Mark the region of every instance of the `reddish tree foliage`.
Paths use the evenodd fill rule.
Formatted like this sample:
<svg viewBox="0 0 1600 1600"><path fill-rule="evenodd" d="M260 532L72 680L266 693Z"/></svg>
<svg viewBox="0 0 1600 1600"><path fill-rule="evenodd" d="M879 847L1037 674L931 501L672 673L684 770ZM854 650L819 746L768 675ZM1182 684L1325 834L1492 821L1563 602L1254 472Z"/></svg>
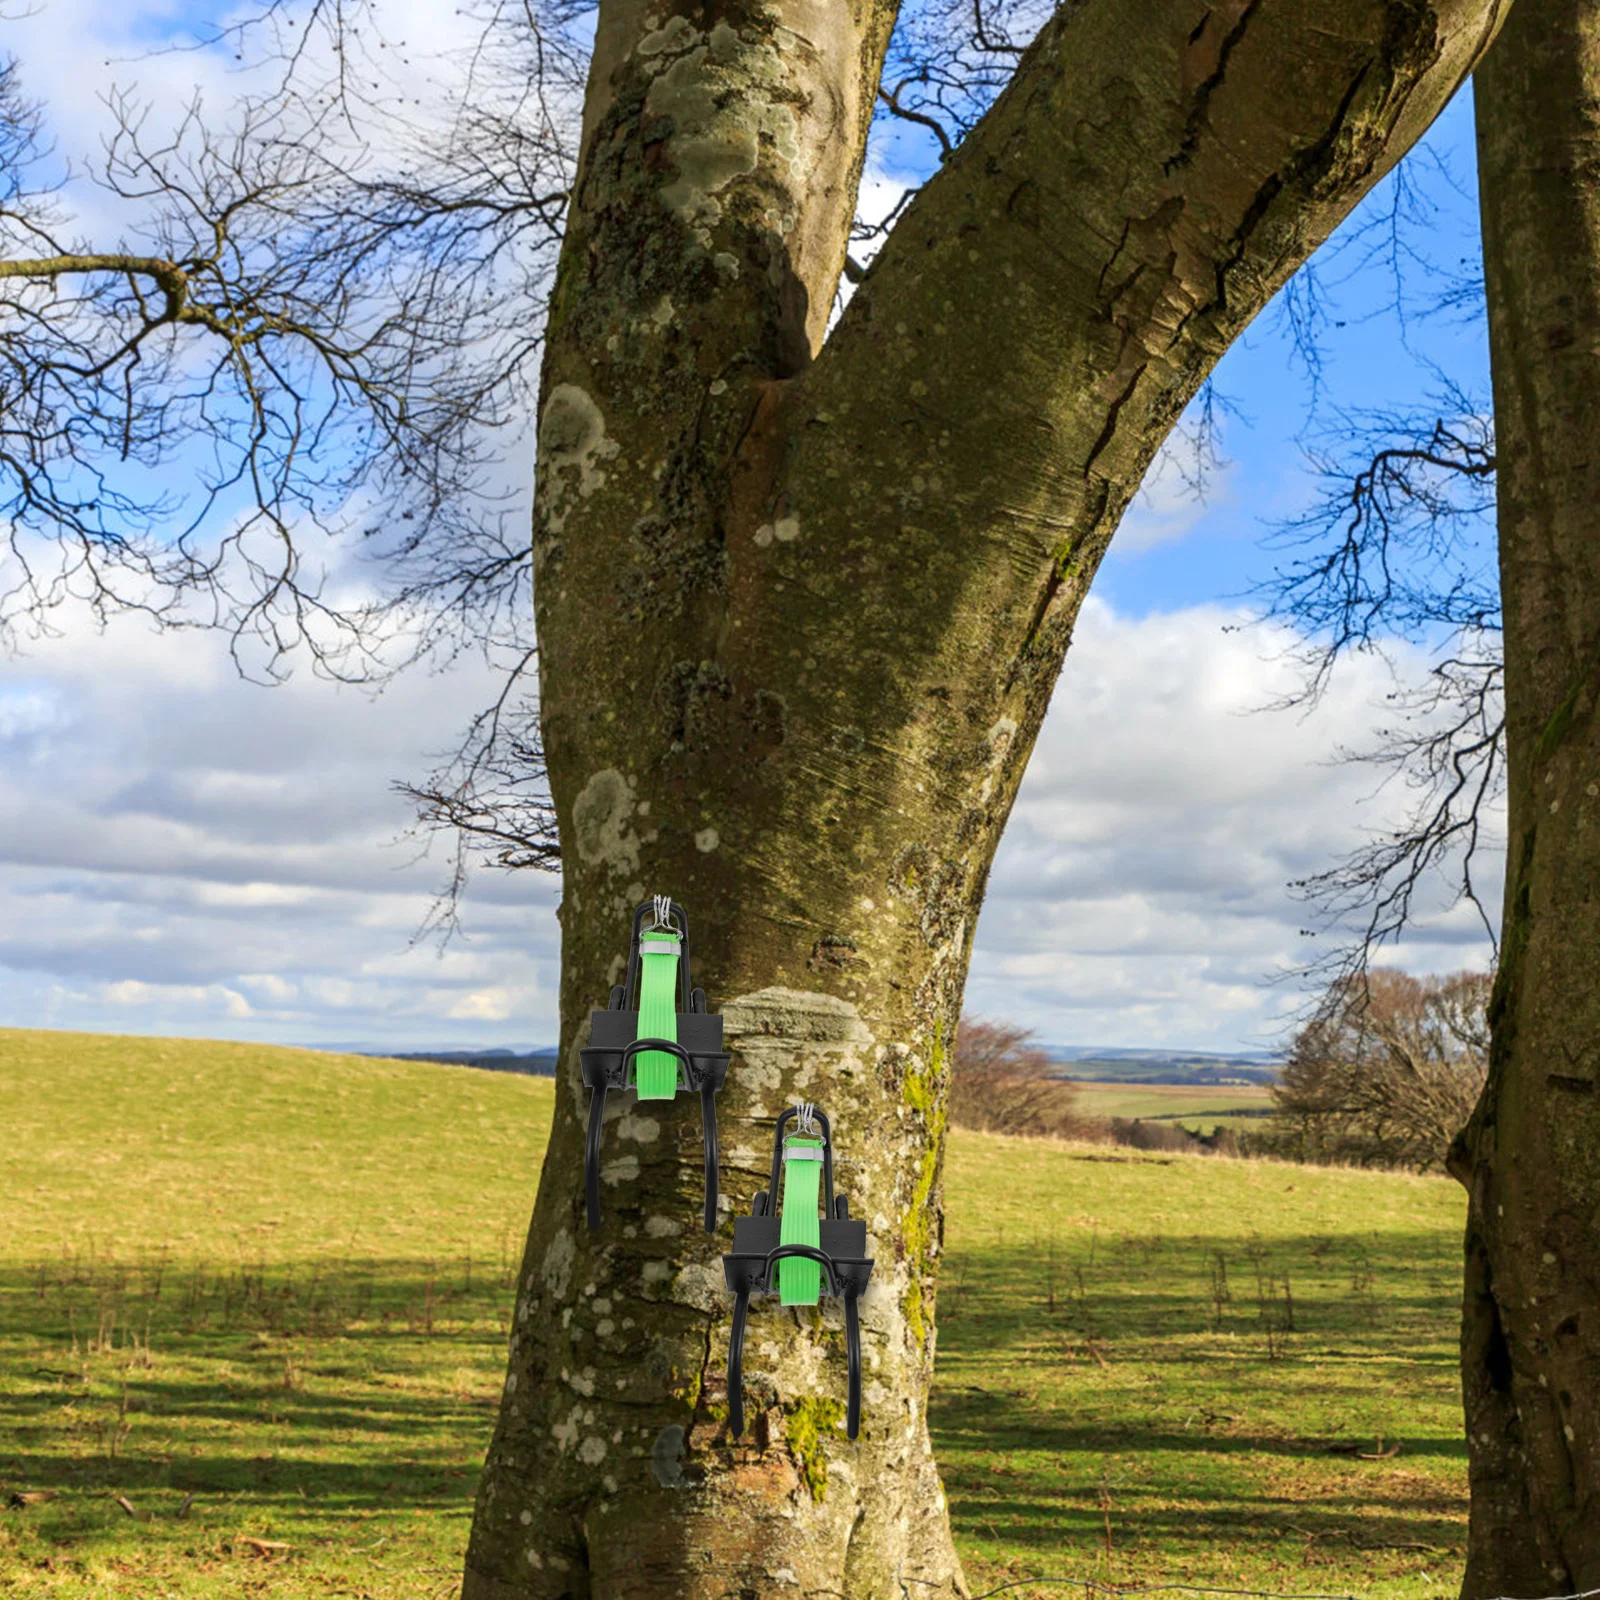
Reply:
<svg viewBox="0 0 1600 1600"><path fill-rule="evenodd" d="M1010 1024L975 1018L962 1019L951 1058L951 1119L956 1125L983 1131L1020 1135L1069 1137L1082 1135L1087 1130L1077 1111L1077 1085L1053 1076L1049 1056L1033 1042L1033 1032Z"/></svg>

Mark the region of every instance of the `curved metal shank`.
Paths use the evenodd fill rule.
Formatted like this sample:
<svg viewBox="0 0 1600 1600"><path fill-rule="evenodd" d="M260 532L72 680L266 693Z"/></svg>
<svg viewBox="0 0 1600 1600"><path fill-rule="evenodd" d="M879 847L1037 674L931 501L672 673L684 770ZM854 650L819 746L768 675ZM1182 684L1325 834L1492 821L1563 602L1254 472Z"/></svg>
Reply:
<svg viewBox="0 0 1600 1600"><path fill-rule="evenodd" d="M827 1278L830 1294L837 1296L840 1292L832 1258L817 1247L797 1243L780 1245L766 1254L762 1276L762 1281L768 1292L772 1292L772 1269L775 1263L784 1258L791 1257L813 1260L821 1266Z"/></svg>
<svg viewBox="0 0 1600 1600"><path fill-rule="evenodd" d="M843 1295L847 1353L847 1437L853 1441L859 1434L861 1410L862 1358L857 1293L849 1287ZM736 1296L729 1342L727 1381L730 1433L736 1437L743 1433L744 1413L742 1387L742 1356L749 1302L749 1291L741 1291ZM774 1262L785 1257L798 1257L817 1260L832 1280L832 1265L824 1254L807 1246L788 1245L770 1252L766 1258L768 1274Z"/></svg>
<svg viewBox="0 0 1600 1600"><path fill-rule="evenodd" d="M602 1083L592 1087L585 1156L585 1175L588 1224L592 1231L601 1226L599 1182L599 1155L606 1086ZM718 1189L718 1143L713 1088L708 1082L701 1085L706 1183L705 1228L708 1233L715 1232ZM659 1050L673 1055L678 1061L685 1080L690 1075L691 1059L687 1050L676 1042L662 1039L646 1038L632 1041L620 1049L619 1058L624 1068L629 1060L646 1050Z"/></svg>
<svg viewBox="0 0 1600 1600"><path fill-rule="evenodd" d="M597 1230L601 1224L601 1214L599 1184L599 1154L602 1124L607 1091L603 1084L591 1090L585 1157L586 1196L588 1223L591 1230Z"/></svg>
<svg viewBox="0 0 1600 1600"><path fill-rule="evenodd" d="M749 1301L748 1293L740 1293L736 1299L730 1336L727 1381L730 1432L736 1437L743 1433L744 1413L742 1391L742 1354Z"/></svg>
<svg viewBox="0 0 1600 1600"><path fill-rule="evenodd" d="M670 1054L675 1057L686 1080L691 1068L691 1059L687 1050L675 1041L653 1038L635 1039L621 1048L620 1060L623 1067L638 1054L652 1050Z"/></svg>

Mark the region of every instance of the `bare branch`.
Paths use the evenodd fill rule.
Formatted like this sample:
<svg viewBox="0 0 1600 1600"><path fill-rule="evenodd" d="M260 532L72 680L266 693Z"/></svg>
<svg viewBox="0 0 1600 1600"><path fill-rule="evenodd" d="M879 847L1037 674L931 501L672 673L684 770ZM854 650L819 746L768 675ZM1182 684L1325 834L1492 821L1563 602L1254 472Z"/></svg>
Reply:
<svg viewBox="0 0 1600 1600"><path fill-rule="evenodd" d="M477 70L517 82L491 114L460 108L441 134L386 132L387 160L348 132L353 107L329 100L326 50L316 67L298 39L285 64L306 76L217 120L193 103L168 133L152 135L150 114L123 96L111 100L114 128L97 181L124 210L131 236L110 247L72 238L52 194L25 176L41 160L40 125L9 68L0 89L0 152L11 156L0 200L0 511L9 521L10 560L0 574L0 627L44 627L51 608L74 594L102 614L132 607L170 625L225 627L246 670L272 679L303 649L325 673L372 678L442 646L511 639L526 628L527 562L522 536L506 536L528 502L506 465L530 424L547 278L559 240L575 136L571 108L582 52L552 42L542 20L519 8L516 36L501 36ZM339 28L337 57L360 7L313 9Z"/></svg>
<svg viewBox="0 0 1600 1600"><path fill-rule="evenodd" d="M1410 923L1425 884L1445 884L1454 902L1472 904L1492 942L1495 925L1479 894L1478 866L1500 843L1492 818L1504 792L1504 733L1498 582L1493 560L1494 438L1486 410L1451 392L1449 414L1381 413L1341 418L1341 451L1312 454L1325 485L1311 511L1276 531L1272 543L1297 553L1264 588L1270 616L1289 623L1303 639L1301 687L1286 703L1314 703L1346 653L1380 651L1392 640L1410 640L1438 652L1427 684L1390 696L1395 721L1369 750L1344 753L1403 783L1413 796L1405 821L1326 870L1291 885L1345 934L1314 966L1338 974L1362 970L1380 945L1398 939Z"/></svg>
<svg viewBox="0 0 1600 1600"><path fill-rule="evenodd" d="M1277 1140L1294 1158L1428 1169L1443 1168L1452 1142L1466 1123L1485 1081L1488 1061L1487 1010L1493 975L1475 972L1422 980L1397 971L1376 968L1335 979L1291 1044L1274 1098L1288 1137Z"/></svg>
<svg viewBox="0 0 1600 1600"><path fill-rule="evenodd" d="M475 716L459 746L421 783L397 782L394 788L413 803L423 836L444 836L450 848L450 872L418 937L435 932L447 940L459 930L459 907L475 862L507 870L559 871L560 859L558 828L550 799L533 689L534 653L530 648L504 670L496 700Z"/></svg>
<svg viewBox="0 0 1600 1600"><path fill-rule="evenodd" d="M1365 969L1381 946L1397 941L1411 923L1419 895L1431 884L1446 885L1454 901L1472 905L1492 946L1496 941L1496 926L1480 892L1479 866L1504 845L1494 817L1505 792L1503 673L1497 635L1479 639L1476 649L1439 662L1425 688L1395 698L1400 724L1381 733L1378 746L1346 757L1386 769L1389 778L1406 784L1415 797L1402 826L1383 833L1330 868L1291 885L1306 901L1319 908L1333 926L1353 930L1316 965L1335 974Z"/></svg>

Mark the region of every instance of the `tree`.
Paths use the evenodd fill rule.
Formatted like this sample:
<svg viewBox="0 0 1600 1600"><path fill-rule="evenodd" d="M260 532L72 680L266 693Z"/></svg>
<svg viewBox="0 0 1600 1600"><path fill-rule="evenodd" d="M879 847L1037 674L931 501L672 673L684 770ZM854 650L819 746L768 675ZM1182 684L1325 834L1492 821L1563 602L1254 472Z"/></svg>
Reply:
<svg viewBox="0 0 1600 1600"><path fill-rule="evenodd" d="M1015 1135L1071 1137L1083 1131L1081 1120L1076 1114L1077 1085L1053 1076L1048 1055L1032 1043L1032 1032L1012 1025L963 1016L950 1055L949 1121L952 1125Z"/></svg>
<svg viewBox="0 0 1600 1600"><path fill-rule="evenodd" d="M1379 967L1337 978L1292 1043L1273 1097L1289 1133L1289 1152L1299 1159L1427 1169L1442 1168L1451 1144L1465 1125L1481 1091L1487 1067L1489 976L1472 972L1424 979Z"/></svg>
<svg viewBox="0 0 1600 1600"><path fill-rule="evenodd" d="M1600 1255L1600 1094L1600 542L1595 533L1600 494L1600 378L1595 370L1600 308L1600 7L1592 0L1532 0L1518 5L1476 84L1486 285L1497 438L1499 555L1504 615L1509 857L1487 1089L1450 1162L1470 1194L1462 1353L1472 1503L1465 1597L1566 1592L1600 1586Z"/></svg>
<svg viewBox="0 0 1600 1600"><path fill-rule="evenodd" d="M560 125L539 113L570 90L579 56L532 24L487 41L477 66L483 85L504 88L507 49L517 62L518 81L489 107L461 108L441 135L411 133L401 112L365 104L357 80L394 92L393 75L359 42L358 5L311 7L298 29L271 0L247 42L261 72L279 60L284 71L220 115L194 101L167 130L132 98L116 96L96 199L120 231L89 239L71 218L41 112L26 99L17 62L0 62L0 636L43 627L62 600L79 599L101 616L133 608L166 625L221 627L247 672L281 677L298 651L337 676L374 679L419 656L466 643L520 659L529 561L517 500L503 492L503 439L515 441L534 398L544 262L558 242L571 162Z"/></svg>
<svg viewBox="0 0 1600 1600"><path fill-rule="evenodd" d="M1428 123L1490 43L1503 8L1494 4L1068 2L1019 56L1011 83L909 205L829 333L892 13L878 6L823 18L799 5L669 14L615 1L601 6L576 181L549 313L541 397L534 561L544 747L564 851L561 1090L519 1283L504 1401L480 1491L466 1567L467 1600L563 1595L714 1595L830 1589L861 1597L962 1588L927 1432L951 1039L987 870L1095 566L1155 450L1228 343ZM629 1115L607 1138L607 1227L582 1225L580 1048L589 1011L616 975L630 907L647 891L670 891L693 910L699 973L739 1052L724 1104L728 1204L749 1203L770 1118L795 1098L817 1099L839 1130L843 1181L870 1222L877 1267L866 1304L867 1416L859 1445L843 1442L827 1321L763 1319L745 1375L754 1432L736 1443L724 1428L726 1317L716 1244L693 1233L699 1135L682 1117Z"/></svg>

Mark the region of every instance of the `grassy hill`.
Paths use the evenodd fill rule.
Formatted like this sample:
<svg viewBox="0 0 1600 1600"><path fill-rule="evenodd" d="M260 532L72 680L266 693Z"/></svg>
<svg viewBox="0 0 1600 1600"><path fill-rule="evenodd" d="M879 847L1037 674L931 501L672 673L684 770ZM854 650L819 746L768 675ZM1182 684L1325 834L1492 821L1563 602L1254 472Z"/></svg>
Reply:
<svg viewBox="0 0 1600 1600"><path fill-rule="evenodd" d="M1261 1117L1272 1109L1271 1093L1267 1085L1178 1085L1077 1081L1079 1112L1090 1117L1158 1120L1176 1123L1197 1132L1209 1133L1218 1126L1247 1127L1259 1126Z"/></svg>
<svg viewBox="0 0 1600 1600"><path fill-rule="evenodd" d="M549 1123L549 1080L241 1045L0 1031L0 1495L55 1492L0 1514L0 1593L31 1596L443 1598L453 1593L477 1472L497 1401L512 1280ZM1453 1590L1465 1531L1465 1477L1453 1364L1462 1201L1449 1182L956 1135L951 1144L938 1386L930 1413L967 1571L979 1590L1037 1575L1419 1597ZM1070 1593L1026 1584L1013 1595Z"/></svg>

